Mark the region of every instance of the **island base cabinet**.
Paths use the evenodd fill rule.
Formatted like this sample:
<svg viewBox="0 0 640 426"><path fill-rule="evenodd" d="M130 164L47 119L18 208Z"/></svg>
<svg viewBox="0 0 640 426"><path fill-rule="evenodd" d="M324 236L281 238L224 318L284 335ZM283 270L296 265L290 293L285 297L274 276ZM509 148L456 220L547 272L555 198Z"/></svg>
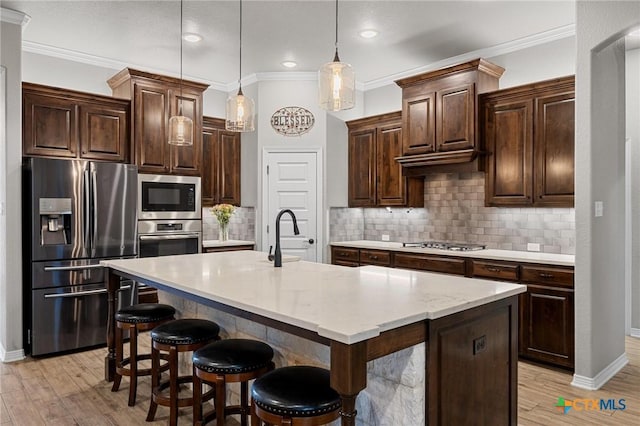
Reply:
<svg viewBox="0 0 640 426"><path fill-rule="evenodd" d="M528 285L527 292L520 296L521 310L519 352L522 357L536 361L540 361L569 368L574 368L574 294L573 290L546 287L542 286Z"/></svg>
<svg viewBox="0 0 640 426"><path fill-rule="evenodd" d="M517 348L518 295L506 299L436 320L428 321L428 338L426 375L428 383L426 409L428 425L515 425L517 421Z"/></svg>

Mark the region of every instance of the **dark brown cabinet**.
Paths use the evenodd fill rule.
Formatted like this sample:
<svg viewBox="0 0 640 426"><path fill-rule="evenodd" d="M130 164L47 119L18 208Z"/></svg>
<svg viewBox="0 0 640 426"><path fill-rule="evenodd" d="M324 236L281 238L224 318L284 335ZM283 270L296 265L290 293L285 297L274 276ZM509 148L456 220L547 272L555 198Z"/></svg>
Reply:
<svg viewBox="0 0 640 426"><path fill-rule="evenodd" d="M394 257L394 265L396 268L411 269L433 272L438 272L459 275L465 275L466 271L466 259L450 257L424 254L418 254L396 253Z"/></svg>
<svg viewBox="0 0 640 426"><path fill-rule="evenodd" d="M348 202L350 207L401 206L422 207L424 203L424 178L408 178L403 176L401 165L394 159L402 153L402 136L401 113L395 112L346 122L349 129L348 151L349 163Z"/></svg>
<svg viewBox="0 0 640 426"><path fill-rule="evenodd" d="M534 360L546 362L570 368L574 368L574 290L573 269L565 268L541 266L522 266L522 283L527 284L527 292L520 296L520 310L519 351L521 356Z"/></svg>
<svg viewBox="0 0 640 426"><path fill-rule="evenodd" d="M359 266L359 249L353 248L331 246L331 256L332 264L351 267L355 267Z"/></svg>
<svg viewBox="0 0 640 426"><path fill-rule="evenodd" d="M130 101L28 83L23 83L23 155L28 156L41 156L124 162L128 161L129 143L128 130Z"/></svg>
<svg viewBox="0 0 640 426"><path fill-rule="evenodd" d="M476 158L481 149L477 143L478 136L477 99L478 94L497 89L499 79L505 69L482 59L477 60L395 81L402 88L403 98L402 122L403 136L402 142L403 148L398 160L403 166L411 168L424 166L468 162Z"/></svg>
<svg viewBox="0 0 640 426"><path fill-rule="evenodd" d="M241 199L241 140L240 133L225 131L224 120L218 118L204 117L202 138L203 142L202 201L203 206L211 206L222 203L240 205Z"/></svg>
<svg viewBox="0 0 640 426"><path fill-rule="evenodd" d="M131 130L133 142L133 157L141 173L173 174L200 176L202 171L202 94L208 85L172 78L126 68L107 81L115 96L131 99L133 115ZM194 134L192 146L176 146L168 144L168 126L170 117L178 114L180 104L182 104L182 114L193 120Z"/></svg>
<svg viewBox="0 0 640 426"><path fill-rule="evenodd" d="M244 244L240 245L227 246L213 247L203 247L203 253L214 253L218 252L237 251L250 250L254 250L255 246L254 244Z"/></svg>
<svg viewBox="0 0 640 426"><path fill-rule="evenodd" d="M574 200L574 116L575 100L574 77L565 77L485 94L480 99L483 125L482 132L487 151L485 203L489 206L547 206L572 207Z"/></svg>

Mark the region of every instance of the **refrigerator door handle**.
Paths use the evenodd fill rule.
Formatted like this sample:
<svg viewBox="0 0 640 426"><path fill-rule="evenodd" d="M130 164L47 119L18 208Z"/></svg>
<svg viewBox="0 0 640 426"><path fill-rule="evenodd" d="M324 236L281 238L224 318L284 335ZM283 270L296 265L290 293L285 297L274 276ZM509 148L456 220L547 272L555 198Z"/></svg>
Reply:
<svg viewBox="0 0 640 426"><path fill-rule="evenodd" d="M92 269L103 268L103 266L99 264L94 264L92 265L69 266L50 266L44 267L44 271L48 272L53 271L66 271L83 270Z"/></svg>
<svg viewBox="0 0 640 426"><path fill-rule="evenodd" d="M89 245L90 241L90 179L88 170L83 170L83 197L82 201L83 205L83 239L85 250L88 250Z"/></svg>
<svg viewBox="0 0 640 426"><path fill-rule="evenodd" d="M83 296L100 294L107 293L107 289L99 289L95 290L86 291L56 294L45 294L44 297L45 299L62 298L78 297Z"/></svg>
<svg viewBox="0 0 640 426"><path fill-rule="evenodd" d="M95 240L98 230L98 210L95 205L98 199L97 194L97 171L93 167L93 162L91 165L91 178L92 194L92 198L91 209L93 217L93 225L91 233L91 249L92 257L94 257L96 253L96 244Z"/></svg>

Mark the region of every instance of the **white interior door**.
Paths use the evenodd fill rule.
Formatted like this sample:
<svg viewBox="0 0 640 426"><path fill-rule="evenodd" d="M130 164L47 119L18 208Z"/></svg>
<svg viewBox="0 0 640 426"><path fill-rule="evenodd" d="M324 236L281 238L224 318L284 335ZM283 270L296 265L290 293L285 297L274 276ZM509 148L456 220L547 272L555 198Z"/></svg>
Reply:
<svg viewBox="0 0 640 426"><path fill-rule="evenodd" d="M264 205L264 221L263 250L268 251L272 245L275 253L276 239L276 224L275 220L279 212L284 209L289 209L295 214L300 234L294 236L292 219L290 215L285 213L281 218L280 225L280 245L282 254L299 256L303 260L318 262L318 238L320 234L318 226L318 152L265 152L265 164L267 173Z"/></svg>

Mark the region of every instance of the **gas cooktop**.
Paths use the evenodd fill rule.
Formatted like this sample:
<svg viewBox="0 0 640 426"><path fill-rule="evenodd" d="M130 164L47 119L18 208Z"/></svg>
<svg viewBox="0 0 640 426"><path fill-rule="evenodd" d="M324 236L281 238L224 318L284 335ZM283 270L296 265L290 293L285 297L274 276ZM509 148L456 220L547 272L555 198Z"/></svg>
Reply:
<svg viewBox="0 0 640 426"><path fill-rule="evenodd" d="M403 247L410 247L429 248L446 250L455 251L468 251L481 250L486 248L486 245L469 243L444 242L442 241L428 241L424 242L403 242Z"/></svg>

